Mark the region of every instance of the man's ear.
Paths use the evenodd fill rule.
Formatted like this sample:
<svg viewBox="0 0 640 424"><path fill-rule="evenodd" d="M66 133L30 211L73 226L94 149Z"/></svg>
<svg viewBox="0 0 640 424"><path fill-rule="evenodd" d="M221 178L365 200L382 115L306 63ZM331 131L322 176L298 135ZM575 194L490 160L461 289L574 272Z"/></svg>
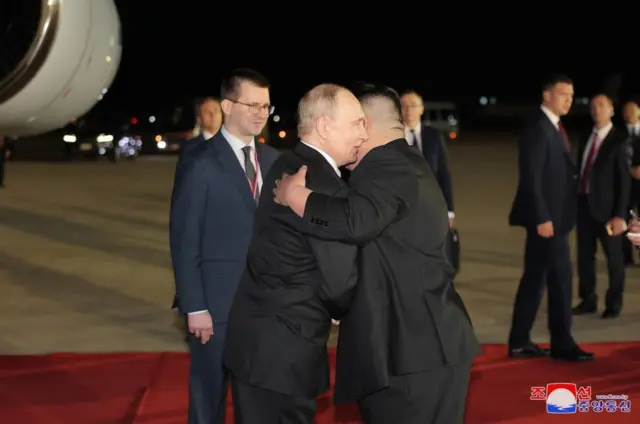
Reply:
<svg viewBox="0 0 640 424"><path fill-rule="evenodd" d="M223 99L220 104L221 109L223 113L223 115L228 115L231 113L231 109L234 103L227 99Z"/></svg>

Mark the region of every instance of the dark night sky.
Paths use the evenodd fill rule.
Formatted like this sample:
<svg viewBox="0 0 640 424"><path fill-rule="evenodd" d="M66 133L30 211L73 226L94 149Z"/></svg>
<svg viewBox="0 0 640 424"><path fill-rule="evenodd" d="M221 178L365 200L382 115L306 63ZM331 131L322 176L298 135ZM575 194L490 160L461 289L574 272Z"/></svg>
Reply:
<svg viewBox="0 0 640 424"><path fill-rule="evenodd" d="M537 99L540 91L540 80L551 71L567 72L575 81L577 95L587 96L600 89L607 78L617 72L613 70L585 70L584 61L560 63L555 60L556 69L534 64L543 62L530 60L537 51L527 49L520 43L516 49L487 36L483 41L468 36L460 40L448 40L457 33L443 33L434 28L433 35L424 32L418 41L401 30L378 36L376 31L364 38L361 29L344 27L339 31L308 31L303 34L293 18L275 20L254 10L259 19L248 23L239 10L221 12L219 2L188 0L162 2L155 0L116 0L122 22L123 56L119 72L103 106L137 110L143 113L153 105L174 103L178 101L204 95L218 95L219 78L223 72L238 66L253 67L267 76L272 84L272 103L281 108L293 108L301 95L315 84L323 82L348 83L356 79L385 83L399 90L415 88L425 97L436 100L475 101L481 95L515 99L522 98ZM405 54L405 50L425 53L412 56ZM422 40L438 40L432 46ZM624 82L629 92L629 77Z"/></svg>

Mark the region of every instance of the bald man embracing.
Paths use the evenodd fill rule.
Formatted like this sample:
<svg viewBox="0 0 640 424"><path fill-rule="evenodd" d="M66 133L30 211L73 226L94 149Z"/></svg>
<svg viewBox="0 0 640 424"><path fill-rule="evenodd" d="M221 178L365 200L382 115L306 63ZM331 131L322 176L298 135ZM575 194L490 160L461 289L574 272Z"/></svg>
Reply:
<svg viewBox="0 0 640 424"><path fill-rule="evenodd" d="M453 285L454 270L447 258L449 224L446 202L433 173L422 155L407 144L401 119L400 99L395 91L386 87L364 85L356 92L365 113L368 141L360 148L346 195L330 196L305 187L304 171L283 179L275 191L276 202L290 206L304 224L303 231L320 239L338 241L359 246L357 287L350 309L340 323L336 377L335 401L339 403L358 400L365 424L461 424L464 420L465 402L473 357L482 353L465 308Z"/></svg>
<svg viewBox="0 0 640 424"><path fill-rule="evenodd" d="M246 267L231 308L225 344L224 361L230 372L236 424L312 424L316 411L316 397L329 389L329 365L326 344L331 330L331 318L340 319L348 307L356 280L356 246L314 239L305 235L299 230L303 223L290 209L274 203L272 193L276 180L284 173L295 173L303 164L308 168L308 185L321 193L333 194L345 189L346 185L341 179L339 167L356 161L358 149L366 139L363 111L356 97L346 89L332 84L323 84L311 90L299 103L299 142L292 152L283 153L266 176L255 220L253 238L249 248Z"/></svg>

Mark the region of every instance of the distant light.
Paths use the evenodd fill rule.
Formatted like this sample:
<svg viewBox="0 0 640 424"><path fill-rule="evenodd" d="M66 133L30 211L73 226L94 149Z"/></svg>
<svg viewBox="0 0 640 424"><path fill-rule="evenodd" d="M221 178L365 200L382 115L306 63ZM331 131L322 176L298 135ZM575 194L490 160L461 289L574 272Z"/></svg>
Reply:
<svg viewBox="0 0 640 424"><path fill-rule="evenodd" d="M105 60L107 61L105 62L111 62L112 59L111 56L106 56Z"/></svg>
<svg viewBox="0 0 640 424"><path fill-rule="evenodd" d="M66 134L68 135L64 135L63 140L67 143L75 143L77 140L76 136L71 134Z"/></svg>
<svg viewBox="0 0 640 424"><path fill-rule="evenodd" d="M285 138L286 136L286 132L284 131L280 131L278 134L280 138Z"/></svg>
<svg viewBox="0 0 640 424"><path fill-rule="evenodd" d="M280 120L280 119L279 115L274 115L273 117L273 121L275 122L279 122Z"/></svg>
<svg viewBox="0 0 640 424"><path fill-rule="evenodd" d="M158 149L165 149L167 145L166 142L162 141L158 142L157 145Z"/></svg>
<svg viewBox="0 0 640 424"><path fill-rule="evenodd" d="M155 116L150 116L149 118L149 122L152 123L154 123L156 120Z"/></svg>
<svg viewBox="0 0 640 424"><path fill-rule="evenodd" d="M264 137L261 137L257 140L261 143L265 143L266 141Z"/></svg>
<svg viewBox="0 0 640 424"><path fill-rule="evenodd" d="M487 97L483 97L485 96L481 97L480 96L479 103L484 106L488 104L488 100Z"/></svg>
<svg viewBox="0 0 640 424"><path fill-rule="evenodd" d="M134 125L136 125L138 121L136 117L133 117L131 120L131 124Z"/></svg>
<svg viewBox="0 0 640 424"><path fill-rule="evenodd" d="M96 139L97 142L112 142L114 138L113 135L109 134L100 134Z"/></svg>
<svg viewBox="0 0 640 424"><path fill-rule="evenodd" d="M156 135L155 140L157 142L162 142L163 140L162 141L162 136L160 135Z"/></svg>
<svg viewBox="0 0 640 424"><path fill-rule="evenodd" d="M451 140L455 140L457 138L457 134L455 132L451 132L449 133L449 137Z"/></svg>

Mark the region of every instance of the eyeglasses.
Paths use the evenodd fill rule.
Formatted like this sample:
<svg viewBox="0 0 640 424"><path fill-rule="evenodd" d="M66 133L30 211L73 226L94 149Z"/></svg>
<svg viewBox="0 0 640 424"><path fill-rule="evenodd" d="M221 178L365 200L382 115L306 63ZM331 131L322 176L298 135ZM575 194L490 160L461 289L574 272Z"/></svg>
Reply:
<svg viewBox="0 0 640 424"><path fill-rule="evenodd" d="M249 110L252 114L265 113L265 112L269 115L273 114L276 107L268 104L261 104L263 105L257 103L249 104L232 99L228 98L226 99L232 102L245 106L247 106Z"/></svg>

